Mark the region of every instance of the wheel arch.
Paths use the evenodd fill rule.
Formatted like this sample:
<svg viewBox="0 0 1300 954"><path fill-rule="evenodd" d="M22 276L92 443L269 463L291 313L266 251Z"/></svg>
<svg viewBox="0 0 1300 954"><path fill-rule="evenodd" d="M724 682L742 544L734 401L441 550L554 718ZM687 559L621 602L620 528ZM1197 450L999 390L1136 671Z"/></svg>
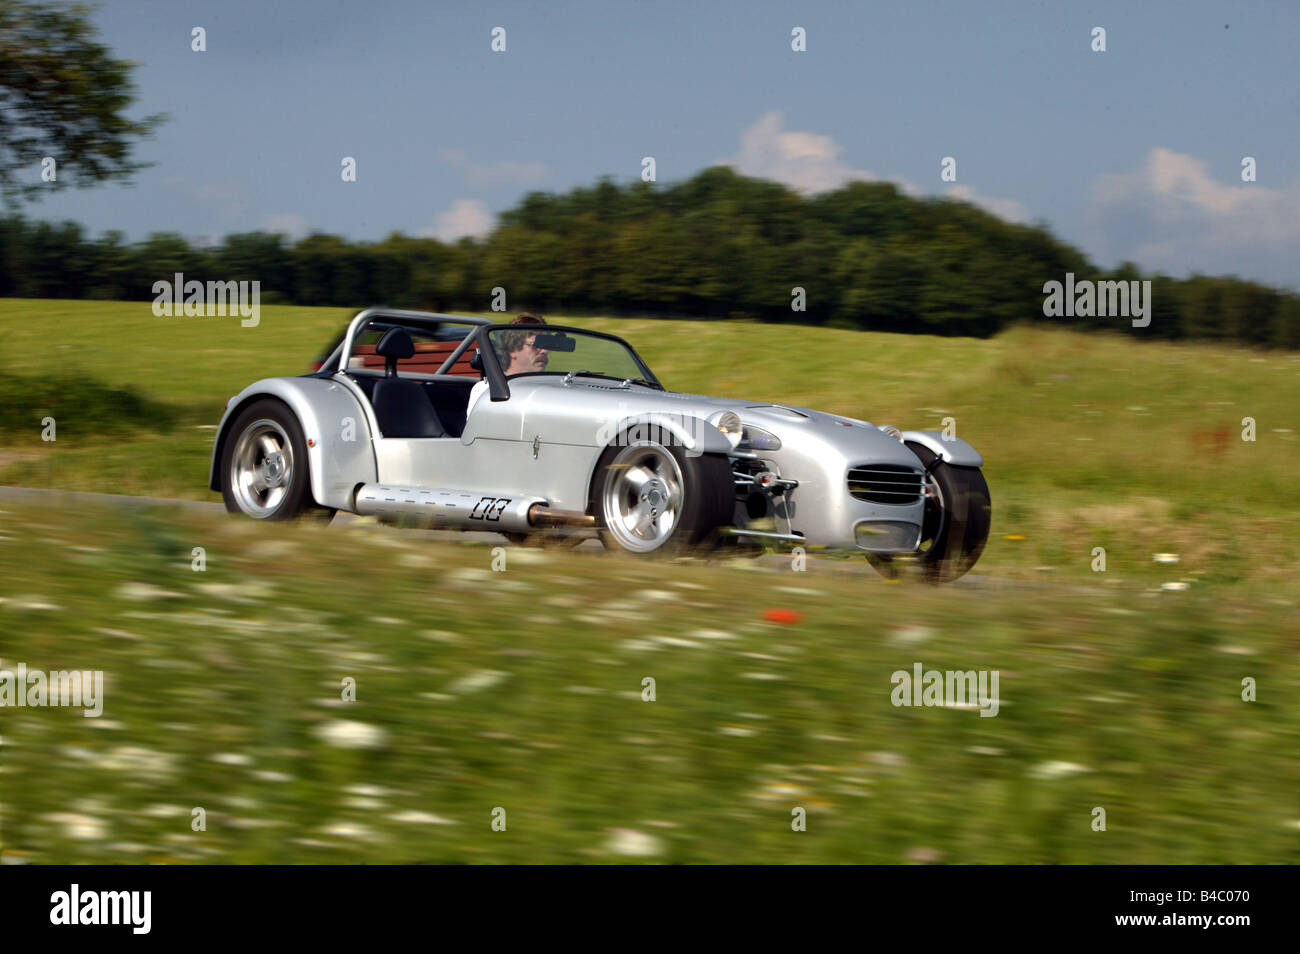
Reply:
<svg viewBox="0 0 1300 954"><path fill-rule="evenodd" d="M601 475L600 463L611 448L624 446L621 442L629 432L637 428L645 428L647 432L670 437L675 444L684 448L689 457L706 454L727 455L733 450L730 442L716 427L699 417L653 412L646 414L629 415L618 421L609 440L595 446L586 480L587 496L587 511L591 512L596 490L596 484Z"/></svg>
<svg viewBox="0 0 1300 954"><path fill-rule="evenodd" d="M264 379L250 386L231 399L218 427L214 441L210 467L209 488L221 492L220 464L233 423L244 410L258 400L271 399L279 402L295 417L307 442L308 474L312 498L320 506L351 511L353 504L353 489L358 483L377 482L377 469L368 414L350 390L327 378L300 377Z"/></svg>
<svg viewBox="0 0 1300 954"><path fill-rule="evenodd" d="M929 431L904 431L900 433L905 442L914 442L928 449L946 463L966 467L982 467L985 459L967 442L955 437L945 437L941 432Z"/></svg>

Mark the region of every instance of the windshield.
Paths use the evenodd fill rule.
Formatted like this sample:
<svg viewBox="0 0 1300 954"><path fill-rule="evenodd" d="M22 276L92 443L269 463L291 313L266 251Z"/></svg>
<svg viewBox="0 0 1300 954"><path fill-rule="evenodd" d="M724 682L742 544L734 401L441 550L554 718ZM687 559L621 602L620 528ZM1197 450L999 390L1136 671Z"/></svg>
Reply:
<svg viewBox="0 0 1300 954"><path fill-rule="evenodd" d="M488 331L488 339L506 376L529 373L583 374L645 383L655 387L659 386L631 349L621 340L569 329L532 325L506 327Z"/></svg>

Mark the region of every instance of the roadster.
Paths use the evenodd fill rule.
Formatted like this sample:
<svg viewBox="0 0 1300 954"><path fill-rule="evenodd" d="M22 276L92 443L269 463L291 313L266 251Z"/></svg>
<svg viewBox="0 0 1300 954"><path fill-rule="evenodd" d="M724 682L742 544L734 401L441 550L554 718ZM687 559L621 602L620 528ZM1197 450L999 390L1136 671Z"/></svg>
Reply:
<svg viewBox="0 0 1300 954"><path fill-rule="evenodd" d="M975 565L989 534L991 507L980 456L967 442L930 431L910 431L783 404L709 397L669 391L627 342L611 334L551 324L502 324L471 317L370 307L358 313L310 374L260 380L230 399L215 438L209 483L230 510L268 521L343 511L423 526L500 532L517 542L568 544L597 534L608 548L644 553L765 546L818 548L864 554L887 575L908 561L936 582L955 579Z"/></svg>

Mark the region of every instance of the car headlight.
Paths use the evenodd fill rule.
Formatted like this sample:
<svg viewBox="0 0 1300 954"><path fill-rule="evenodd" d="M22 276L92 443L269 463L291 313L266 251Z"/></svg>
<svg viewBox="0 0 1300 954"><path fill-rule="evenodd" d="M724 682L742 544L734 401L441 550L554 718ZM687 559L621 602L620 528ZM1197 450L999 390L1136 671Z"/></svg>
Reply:
<svg viewBox="0 0 1300 954"><path fill-rule="evenodd" d="M904 439L900 430L900 429L892 425L879 425L878 429L899 441L903 443Z"/></svg>
<svg viewBox="0 0 1300 954"><path fill-rule="evenodd" d="M743 434L744 427L738 414L733 411L725 411L711 417L709 422L725 435L733 449L739 444Z"/></svg>

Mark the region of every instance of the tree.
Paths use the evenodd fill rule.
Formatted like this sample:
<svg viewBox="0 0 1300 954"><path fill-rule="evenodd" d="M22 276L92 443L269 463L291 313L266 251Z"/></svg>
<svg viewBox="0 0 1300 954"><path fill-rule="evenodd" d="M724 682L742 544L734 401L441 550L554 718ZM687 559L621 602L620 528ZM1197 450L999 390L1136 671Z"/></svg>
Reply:
<svg viewBox="0 0 1300 954"><path fill-rule="evenodd" d="M131 80L132 62L113 58L109 49L95 40L98 32L85 5L50 5L20 0L0 0L0 195L9 203L32 197L42 188L61 189L74 182L79 188L111 180L125 180L147 164L131 160L134 141L147 136L164 118L158 114L134 121L124 114L134 101L135 88ZM42 164L47 156L55 161L53 180L42 179Z"/></svg>

